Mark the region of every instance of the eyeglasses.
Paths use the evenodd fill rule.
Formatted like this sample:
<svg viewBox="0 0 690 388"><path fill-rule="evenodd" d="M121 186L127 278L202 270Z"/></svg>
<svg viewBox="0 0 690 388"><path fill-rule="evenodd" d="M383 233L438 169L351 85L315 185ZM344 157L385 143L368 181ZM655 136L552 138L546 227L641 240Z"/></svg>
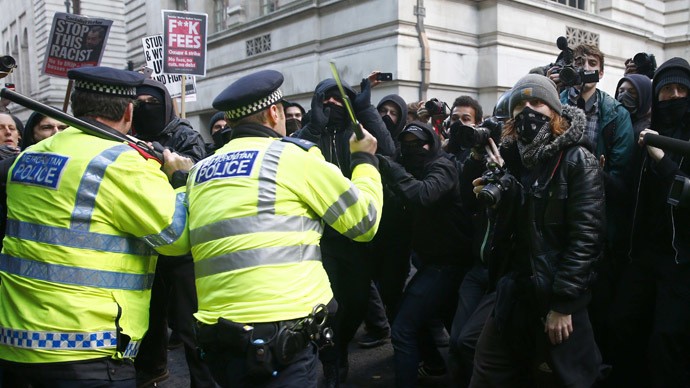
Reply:
<svg viewBox="0 0 690 388"><path fill-rule="evenodd" d="M39 129L45 131L56 129L59 131L63 131L64 129L68 128L68 125L60 124L52 124L54 125L49 124L39 125Z"/></svg>

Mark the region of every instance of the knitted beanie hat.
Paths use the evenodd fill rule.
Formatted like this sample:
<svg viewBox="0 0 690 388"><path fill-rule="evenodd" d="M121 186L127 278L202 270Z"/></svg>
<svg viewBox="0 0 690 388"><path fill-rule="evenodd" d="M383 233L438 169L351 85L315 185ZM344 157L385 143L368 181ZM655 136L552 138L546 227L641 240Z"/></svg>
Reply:
<svg viewBox="0 0 690 388"><path fill-rule="evenodd" d="M513 87L509 104L509 112L511 117L513 117L513 111L516 105L524 100L537 98L545 102L548 106L559 114L562 110L562 106L556 86L554 82L545 76L534 74L528 74L519 80Z"/></svg>

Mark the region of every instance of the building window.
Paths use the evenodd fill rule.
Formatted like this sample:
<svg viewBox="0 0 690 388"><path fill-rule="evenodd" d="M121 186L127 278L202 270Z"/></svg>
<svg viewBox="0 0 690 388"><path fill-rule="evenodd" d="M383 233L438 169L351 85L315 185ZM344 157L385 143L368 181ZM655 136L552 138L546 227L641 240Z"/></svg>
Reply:
<svg viewBox="0 0 690 388"><path fill-rule="evenodd" d="M594 33L587 31L571 27L566 27L566 36L568 43L569 47L573 48L581 44L587 44L599 47L599 34Z"/></svg>
<svg viewBox="0 0 690 388"><path fill-rule="evenodd" d="M279 0L261 0L261 13L262 15L266 15L275 12L279 9Z"/></svg>
<svg viewBox="0 0 690 388"><path fill-rule="evenodd" d="M261 36L246 41L246 53L247 57L249 57L266 52L271 51L271 34Z"/></svg>
<svg viewBox="0 0 690 388"><path fill-rule="evenodd" d="M304 0L261 0L261 15L265 15L276 12L290 7L293 5L304 2Z"/></svg>
<svg viewBox="0 0 690 388"><path fill-rule="evenodd" d="M553 1L571 7L590 12L596 12L596 0L551 0Z"/></svg>
<svg viewBox="0 0 690 388"><path fill-rule="evenodd" d="M218 32L223 30L224 28L225 0L214 0L214 11L213 13L214 31Z"/></svg>

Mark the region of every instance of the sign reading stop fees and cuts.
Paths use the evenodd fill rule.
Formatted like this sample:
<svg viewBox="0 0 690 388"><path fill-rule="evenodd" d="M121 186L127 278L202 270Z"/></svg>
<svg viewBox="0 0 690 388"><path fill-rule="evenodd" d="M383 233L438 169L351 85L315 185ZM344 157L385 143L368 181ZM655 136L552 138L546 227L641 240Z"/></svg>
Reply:
<svg viewBox="0 0 690 388"><path fill-rule="evenodd" d="M207 17L208 14L163 10L164 50L163 51L163 72L169 74L184 74L205 76L206 70Z"/></svg>

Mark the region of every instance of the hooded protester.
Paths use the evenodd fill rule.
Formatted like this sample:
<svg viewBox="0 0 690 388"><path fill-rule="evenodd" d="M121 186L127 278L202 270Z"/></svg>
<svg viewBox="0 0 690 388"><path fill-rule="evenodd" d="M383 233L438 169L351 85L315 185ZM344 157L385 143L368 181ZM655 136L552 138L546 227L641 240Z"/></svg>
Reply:
<svg viewBox="0 0 690 388"><path fill-rule="evenodd" d="M401 202L386 186L384 190L384 208L380 225L376 236L370 245L369 260L372 266L372 283L370 289L370 297L365 320L365 333L357 342L361 347L368 348L383 345L390 336L390 325L395 317L404 286L410 270L410 255L409 244L400 244L399 237L407 228L408 220ZM398 137L405 126L408 113L408 107L403 98L396 94L391 94L382 98L377 105L377 109L383 121L391 135L396 147L396 157L400 152L400 145Z"/></svg>
<svg viewBox="0 0 690 388"><path fill-rule="evenodd" d="M399 143L398 136L405 126L408 114L408 107L403 98L396 94L391 94L382 98L376 107L386 127L390 133L396 148L396 156L399 152Z"/></svg>
<svg viewBox="0 0 690 388"><path fill-rule="evenodd" d="M213 381L207 366L202 362L197 352L193 330L194 318L192 314L197 311L197 304L193 260L191 254L172 258L161 255L157 263L151 294L149 321L149 328L142 341L135 363L137 374L137 386L150 386L169 377L167 366L168 328L173 329L173 333L183 343L192 386L213 386ZM193 129L188 121L176 116L170 96L164 84L148 79L136 89L137 103L134 109L132 124L137 137L145 141L156 142L189 159L196 163L206 156L204 141L200 134ZM175 186L185 183L180 180L173 180Z"/></svg>
<svg viewBox="0 0 690 388"><path fill-rule="evenodd" d="M484 176L474 180L475 191L491 216L491 228L487 230L486 258L492 287L496 287L496 300L493 312L486 321L477 345L471 387L505 386L516 387L591 387L600 377L602 359L593 335L587 307L591 298L590 287L594 276L593 265L602 255L604 244L604 184L597 158L591 153L584 134L586 121L583 111L573 106L562 106L554 83L543 75L529 74L520 79L514 86L509 105L512 119L505 125L500 152L492 139L487 150L489 163L506 168L499 182L486 182Z"/></svg>
<svg viewBox="0 0 690 388"><path fill-rule="evenodd" d="M431 331L427 330L433 320L440 319L449 332L457 302L457 291L462 277L471 264L470 256L458 255L458 247L467 247L471 244L468 231L464 229L456 164L447 158L441 148L441 140L429 124L416 121L407 125L399 135L401 156L398 163L386 157L380 156L380 168L384 184L391 189L405 206L410 226L405 234L418 258L420 265L404 292L392 329L392 342L394 349L394 362L397 387L413 387L416 383L419 363L422 357L442 360L437 348L423 349L419 347L434 343Z"/></svg>
<svg viewBox="0 0 690 388"><path fill-rule="evenodd" d="M365 257L365 244L358 243L336 232L333 228L326 226L321 241L322 260L332 286L334 294L339 306L334 318L334 346L320 352L326 387L335 387L346 380L349 368L348 355L348 346L362 322L366 311L369 294L370 274ZM352 176L349 141L353 133L351 121L335 80L330 78L317 83L312 100L309 121L292 136L310 141L316 144L327 161L337 166L347 178ZM394 143L380 115L371 103L371 81L367 78L362 81L361 93L356 93L349 85L343 83L343 88L352 104L353 113L360 124L377 139L377 153L392 156L395 151Z"/></svg>
<svg viewBox="0 0 690 388"><path fill-rule="evenodd" d="M636 139L642 130L649 127L651 120L652 86L652 82L650 78L644 75L638 74L628 74L619 81L616 89L615 98L629 111L633 127L634 134Z"/></svg>
<svg viewBox="0 0 690 388"><path fill-rule="evenodd" d="M187 157L196 162L205 157L205 147L203 139L200 134L193 129L187 120L179 118L175 113L171 97L164 84L147 78L142 86L137 88L137 98L139 102L134 110L132 126L136 137L145 141L155 141L166 147L170 148L179 154Z"/></svg>
<svg viewBox="0 0 690 388"><path fill-rule="evenodd" d="M676 57L670 59L657 68L652 83L653 90L651 127L640 132L637 139L644 152L641 168L637 172L638 180L632 234L630 241L630 262L621 279L617 301L612 304L614 333L619 350L613 372L613 382L619 386L681 387L690 385L690 311L687 307L690 302L690 198L683 194L690 185L690 164L686 155L644 144L645 134L657 134L686 142L690 139L690 66L685 59Z"/></svg>
<svg viewBox="0 0 690 388"><path fill-rule="evenodd" d="M211 155L216 150L222 147L228 141L231 130L228 126L227 123L225 112L216 112L211 118L209 122L209 132L211 135L213 141L206 144L206 152L207 156Z"/></svg>

